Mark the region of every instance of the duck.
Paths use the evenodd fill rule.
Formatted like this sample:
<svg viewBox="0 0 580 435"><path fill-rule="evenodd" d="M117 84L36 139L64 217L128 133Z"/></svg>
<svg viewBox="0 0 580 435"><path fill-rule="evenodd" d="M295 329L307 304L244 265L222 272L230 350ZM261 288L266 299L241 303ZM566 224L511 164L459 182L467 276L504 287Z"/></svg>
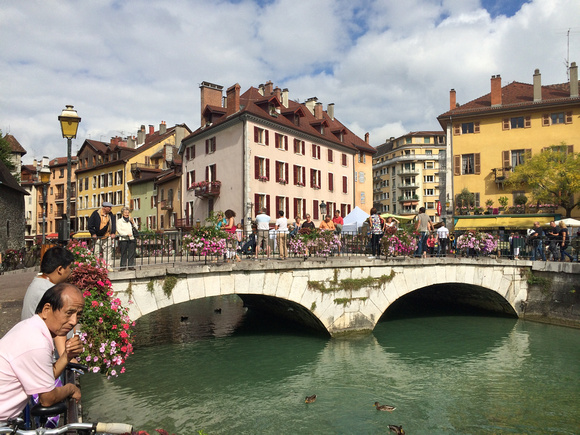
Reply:
<svg viewBox="0 0 580 435"><path fill-rule="evenodd" d="M181 322L184 322L188 320L188 316L181 316L180 319Z"/></svg>
<svg viewBox="0 0 580 435"><path fill-rule="evenodd" d="M214 313L219 314L221 314L222 310L221 308L216 308L215 310L214 308Z"/></svg>
<svg viewBox="0 0 580 435"><path fill-rule="evenodd" d="M396 409L394 406L386 405L380 405L379 402L375 402L374 405L377 410L382 411L387 411L391 412L395 410Z"/></svg>
<svg viewBox="0 0 580 435"><path fill-rule="evenodd" d="M312 403L316 400L317 396L318 395L314 394L310 396L307 396L305 399L305 403Z"/></svg>
<svg viewBox="0 0 580 435"><path fill-rule="evenodd" d="M398 435L405 435L405 432L400 424L400 426L392 425L387 426L389 427L390 431L391 431Z"/></svg>

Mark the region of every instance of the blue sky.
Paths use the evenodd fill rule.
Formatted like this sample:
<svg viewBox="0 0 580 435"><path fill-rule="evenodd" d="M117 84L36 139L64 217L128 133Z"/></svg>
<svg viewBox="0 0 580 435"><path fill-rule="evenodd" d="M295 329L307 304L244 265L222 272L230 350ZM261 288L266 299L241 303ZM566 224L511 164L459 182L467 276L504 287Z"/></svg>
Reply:
<svg viewBox="0 0 580 435"><path fill-rule="evenodd" d="M85 138L109 141L115 135L135 135L140 125L185 123L193 130L200 126L199 83L207 81L228 87L238 82L243 90L270 80L278 87L289 89L291 99L303 101L315 95L324 106L335 102L335 116L361 137L369 131L371 145L378 146L388 138L412 131L441 129L435 118L449 108L449 89L456 89L458 102L462 104L489 92L491 75L501 74L503 84L516 81L531 83L534 69L541 69L543 83L565 83L566 31L570 28L570 60L580 62L580 28L576 21L580 14L579 0L303 0L166 0L162 2L143 0L80 2L73 0L47 0L18 2L0 2L0 130L13 134L28 152L23 161L30 164L33 158L65 156L66 144L60 135L57 117L66 104L73 104L82 118L78 137L73 143L77 149Z"/></svg>

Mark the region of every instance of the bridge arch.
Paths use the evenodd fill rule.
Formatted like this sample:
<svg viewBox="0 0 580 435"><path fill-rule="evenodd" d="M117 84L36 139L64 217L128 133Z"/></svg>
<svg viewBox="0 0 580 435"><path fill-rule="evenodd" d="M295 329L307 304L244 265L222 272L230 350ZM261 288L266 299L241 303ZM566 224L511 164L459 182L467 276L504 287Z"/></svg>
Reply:
<svg viewBox="0 0 580 435"><path fill-rule="evenodd" d="M514 262L489 259L399 259L388 261L371 261L364 259L337 258L329 261L241 263L217 265L176 265L171 267L153 268L129 274L112 274L113 288L122 300L135 302L129 305L131 318L136 319L155 310L174 304L212 296L236 294L251 305L267 307L317 329L323 328L331 335L354 331L371 331L388 308L401 297L415 291L436 293L447 287L463 290L463 295L478 296L481 306L489 306L508 314L520 315L522 302L527 298L527 283L523 266L517 266Z"/></svg>

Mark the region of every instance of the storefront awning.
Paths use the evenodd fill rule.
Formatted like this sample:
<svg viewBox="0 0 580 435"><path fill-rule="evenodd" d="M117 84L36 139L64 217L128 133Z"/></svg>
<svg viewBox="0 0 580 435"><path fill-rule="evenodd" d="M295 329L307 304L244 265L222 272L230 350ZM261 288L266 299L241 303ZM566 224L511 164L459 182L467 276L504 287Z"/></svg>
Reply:
<svg viewBox="0 0 580 435"><path fill-rule="evenodd" d="M484 216L468 216L456 218L456 222L454 228L457 230L480 229L496 229L500 227L503 227L507 229L526 229L531 228L536 221L543 225L547 224L555 219L555 215L549 214L544 214L540 215L505 216L502 215Z"/></svg>
<svg viewBox="0 0 580 435"><path fill-rule="evenodd" d="M387 213L384 213L380 215L383 219L385 219L389 217L392 217L400 221L407 221L415 219L415 215L404 216Z"/></svg>

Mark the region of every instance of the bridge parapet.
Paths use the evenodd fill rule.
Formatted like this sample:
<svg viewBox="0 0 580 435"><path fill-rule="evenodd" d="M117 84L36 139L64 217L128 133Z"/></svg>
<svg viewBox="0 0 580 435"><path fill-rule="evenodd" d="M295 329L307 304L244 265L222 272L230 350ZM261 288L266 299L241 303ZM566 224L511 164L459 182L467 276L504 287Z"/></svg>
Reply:
<svg viewBox="0 0 580 435"><path fill-rule="evenodd" d="M483 258L479 259L437 258L418 259L398 258L389 260L345 259L337 257L322 261L273 261L199 265L177 264L170 266L152 267L134 272L111 273L113 288L124 302L133 301L129 306L131 318L135 320L142 316L171 305L207 297L237 294L249 307L265 309L272 313L292 318L308 325L326 330L331 335L356 331L371 331L391 304L408 293L427 288L439 289L443 286L455 286L458 290L454 297L466 299L476 297L481 306L517 316L522 316L528 295L528 275L537 262ZM459 290L470 287L470 291Z"/></svg>

